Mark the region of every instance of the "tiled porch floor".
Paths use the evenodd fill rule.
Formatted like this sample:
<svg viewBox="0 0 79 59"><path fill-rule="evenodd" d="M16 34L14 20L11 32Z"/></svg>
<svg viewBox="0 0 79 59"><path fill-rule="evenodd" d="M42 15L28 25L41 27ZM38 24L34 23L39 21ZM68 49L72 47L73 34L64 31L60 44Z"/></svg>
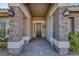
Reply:
<svg viewBox="0 0 79 59"><path fill-rule="evenodd" d="M49 43L46 39L36 38L37 39L32 39L30 43L28 45L26 44L24 45L24 49L23 50L20 54L20 55L27 56L51 56L58 55L58 53L56 53L56 51Z"/></svg>

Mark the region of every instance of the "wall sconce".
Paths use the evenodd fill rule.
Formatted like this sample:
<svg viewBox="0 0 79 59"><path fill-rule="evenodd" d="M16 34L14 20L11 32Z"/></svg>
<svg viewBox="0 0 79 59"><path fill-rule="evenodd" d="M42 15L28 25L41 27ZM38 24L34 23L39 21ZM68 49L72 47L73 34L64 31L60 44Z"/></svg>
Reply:
<svg viewBox="0 0 79 59"><path fill-rule="evenodd" d="M63 13L64 16L68 16L69 14L69 10L67 9L65 9Z"/></svg>
<svg viewBox="0 0 79 59"><path fill-rule="evenodd" d="M14 16L14 12L12 8L10 8L9 11L9 16L13 17Z"/></svg>

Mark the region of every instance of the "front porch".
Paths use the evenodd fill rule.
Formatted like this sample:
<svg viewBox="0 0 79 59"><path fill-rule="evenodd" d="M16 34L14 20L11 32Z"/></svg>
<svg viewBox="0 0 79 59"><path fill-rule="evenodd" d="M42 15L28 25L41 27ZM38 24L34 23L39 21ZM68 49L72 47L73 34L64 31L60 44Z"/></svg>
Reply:
<svg viewBox="0 0 79 59"><path fill-rule="evenodd" d="M52 55L53 55L53 49L52 52L51 50L52 54L50 52L50 50L53 46L56 49L57 53L61 54L59 55L64 55L68 53L69 44L68 39L68 17L65 17L63 14L63 13L65 9L64 5L62 4L9 4L9 7L13 9L14 13L14 16L12 17L10 17L10 27L9 27L10 29L9 38L7 47L9 52L10 53L14 55L16 55L20 53L20 51L22 51L25 40L30 46L29 42L30 42L32 38L37 38L35 37L39 36L43 38L46 38L48 42L49 42L51 46L47 51L49 50L49 55ZM38 41L37 41L34 43L38 42L39 44L39 40L42 42L42 40L39 39ZM41 55L40 52L35 52L39 54L37 55ZM28 50L26 48L25 46L25 49L27 50L24 50L24 51ZM27 47L29 50L32 49ZM38 46L40 44L36 45ZM40 49L39 47L38 51ZM46 53L45 51L44 55ZM44 45L46 46L45 43ZM43 49L42 47L41 49Z"/></svg>
<svg viewBox="0 0 79 59"><path fill-rule="evenodd" d="M1 15L2 18L0 18L0 34L1 32L0 36L4 35L4 37L8 39L6 46L7 46L7 49L1 49L0 51L0 55L20 55L24 56L23 55L27 56L31 55L32 56L40 56L44 55L45 57L45 55L49 56L56 55L54 56L61 55L79 55L79 52L78 54L72 53L71 53L69 49L71 45L70 44L69 37L69 33L72 32L79 32L79 6L65 6L65 4L43 3L35 3L37 4L29 3L23 3L25 4L19 3L10 3L8 4L10 8L9 7L9 11L8 9L6 13L4 10L5 14L4 15L2 14ZM12 11L12 12L10 15L9 12L10 12ZM0 39L5 39L1 37ZM6 16L4 19L3 16L5 16ZM7 16L7 19L6 21L6 18ZM77 42L79 43L78 40ZM9 20L8 18L9 16ZM2 10L1 12L2 13Z"/></svg>

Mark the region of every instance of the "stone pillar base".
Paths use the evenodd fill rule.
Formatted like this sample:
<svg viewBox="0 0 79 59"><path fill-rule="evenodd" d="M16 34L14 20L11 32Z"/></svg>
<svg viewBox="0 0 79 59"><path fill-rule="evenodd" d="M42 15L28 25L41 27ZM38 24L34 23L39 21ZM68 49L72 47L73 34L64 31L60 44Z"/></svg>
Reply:
<svg viewBox="0 0 79 59"><path fill-rule="evenodd" d="M69 51L68 48L60 48L56 47L56 49L59 55L67 55Z"/></svg>
<svg viewBox="0 0 79 59"><path fill-rule="evenodd" d="M10 54L13 55L17 55L22 51L24 44L24 40L21 40L17 42L10 42L6 43L9 45L7 47Z"/></svg>
<svg viewBox="0 0 79 59"><path fill-rule="evenodd" d="M56 49L60 56L61 55L67 55L68 54L70 45L68 41L59 41L53 38L51 38L51 45Z"/></svg>
<svg viewBox="0 0 79 59"><path fill-rule="evenodd" d="M17 55L22 51L23 47L22 45L20 48L9 48L8 50L10 55Z"/></svg>

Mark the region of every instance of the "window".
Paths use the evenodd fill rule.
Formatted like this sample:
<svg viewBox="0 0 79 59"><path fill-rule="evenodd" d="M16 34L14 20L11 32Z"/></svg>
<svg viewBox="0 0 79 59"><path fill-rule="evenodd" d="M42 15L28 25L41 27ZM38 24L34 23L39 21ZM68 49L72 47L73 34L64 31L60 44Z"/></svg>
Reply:
<svg viewBox="0 0 79 59"><path fill-rule="evenodd" d="M7 20L0 20L0 37L4 38L8 36L9 34L9 24Z"/></svg>
<svg viewBox="0 0 79 59"><path fill-rule="evenodd" d="M74 17L69 17L69 32L74 32L75 30L75 23L74 25L75 21L74 23Z"/></svg>
<svg viewBox="0 0 79 59"><path fill-rule="evenodd" d="M2 22L0 24L0 37L5 37L5 27L6 23Z"/></svg>

